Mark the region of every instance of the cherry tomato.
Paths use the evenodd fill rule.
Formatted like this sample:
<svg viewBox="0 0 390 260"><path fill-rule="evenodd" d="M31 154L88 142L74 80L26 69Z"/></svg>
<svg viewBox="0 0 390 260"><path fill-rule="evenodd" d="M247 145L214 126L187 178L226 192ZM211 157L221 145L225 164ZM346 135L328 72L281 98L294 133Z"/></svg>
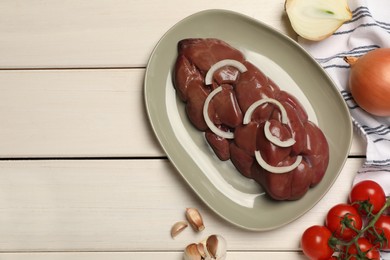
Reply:
<svg viewBox="0 0 390 260"><path fill-rule="evenodd" d="M348 248L348 253L353 256L347 259L351 260L362 259L380 260L380 253L377 247L376 247L369 242L366 238L362 237L360 237L357 242L361 252L364 254L360 256L358 256L358 251L355 245L356 244L351 245L349 249Z"/></svg>
<svg viewBox="0 0 390 260"><path fill-rule="evenodd" d="M334 252L332 248L330 247L328 242L332 235L330 230L324 226L315 225L310 227L306 229L301 238L301 246L303 251L306 256L313 260L324 260L328 259L332 256Z"/></svg>
<svg viewBox="0 0 390 260"><path fill-rule="evenodd" d="M369 230L370 231L366 233L366 235L370 242L376 246L381 249L390 249L390 216L385 215L381 215L374 225L374 227ZM376 232L380 235L380 239L378 241L377 237L371 232L374 232L374 228L375 228Z"/></svg>
<svg viewBox="0 0 390 260"><path fill-rule="evenodd" d="M362 219L358 211L355 207L347 204L338 204L329 210L325 220L325 224L328 229L332 232L334 236L343 240L347 241L351 239L357 235L357 232L353 229L350 228L351 226L358 230L362 229L363 223Z"/></svg>
<svg viewBox="0 0 390 260"><path fill-rule="evenodd" d="M373 181L369 180L365 180L358 183L353 187L349 195L349 200L351 204L353 203L355 207L359 209L362 214L367 214L370 210L368 209L363 209L355 202L366 202L371 207L371 214L377 214L384 205L386 201L386 197L384 192L381 186L377 183Z"/></svg>

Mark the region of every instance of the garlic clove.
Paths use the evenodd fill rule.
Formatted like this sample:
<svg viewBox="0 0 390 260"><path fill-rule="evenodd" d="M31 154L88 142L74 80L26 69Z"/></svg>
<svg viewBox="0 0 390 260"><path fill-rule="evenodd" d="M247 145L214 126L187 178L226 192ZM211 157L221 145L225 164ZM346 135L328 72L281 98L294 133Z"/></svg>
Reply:
<svg viewBox="0 0 390 260"><path fill-rule="evenodd" d="M208 251L212 258L213 259L222 260L226 258L227 245L226 241L222 236L218 235L210 235L206 240L206 251Z"/></svg>
<svg viewBox="0 0 390 260"><path fill-rule="evenodd" d="M201 255L199 251L198 250L198 245L195 243L194 243L187 245L187 246L184 251L184 260L200 260L204 259Z"/></svg>
<svg viewBox="0 0 390 260"><path fill-rule="evenodd" d="M204 230L205 228L202 217L197 209L193 208L187 208L186 211L186 217L189 223L195 231L199 232L200 231Z"/></svg>
<svg viewBox="0 0 390 260"><path fill-rule="evenodd" d="M322 40L333 34L343 23L352 19L352 13L349 8L347 0L286 0L285 5L285 9L294 30L297 34L306 39L316 41Z"/></svg>
<svg viewBox="0 0 390 260"><path fill-rule="evenodd" d="M184 260L192 260L196 259L203 260L226 260L227 245L226 240L222 236L218 235L211 235L202 241L198 243L194 243L190 244L185 248L184 255Z"/></svg>
<svg viewBox="0 0 390 260"><path fill-rule="evenodd" d="M186 228L188 227L188 223L185 221L180 221L178 222L177 222L172 226L171 231L171 237L174 238L179 234Z"/></svg>
<svg viewBox="0 0 390 260"><path fill-rule="evenodd" d="M198 251L202 257L202 260L212 260L212 258L210 254L207 250L205 245L205 241L203 242L201 242L197 244L198 250Z"/></svg>

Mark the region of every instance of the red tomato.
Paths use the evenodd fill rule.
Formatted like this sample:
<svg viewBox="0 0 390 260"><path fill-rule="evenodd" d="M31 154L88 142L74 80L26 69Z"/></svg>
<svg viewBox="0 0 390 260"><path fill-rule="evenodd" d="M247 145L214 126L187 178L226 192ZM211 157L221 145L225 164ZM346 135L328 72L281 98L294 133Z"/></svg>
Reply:
<svg viewBox="0 0 390 260"><path fill-rule="evenodd" d="M348 250L348 253L353 256L347 259L351 260L362 259L380 260L380 253L378 249L369 242L366 238L362 237L360 237L357 242L360 249L363 254L364 255L358 256L358 251L354 243Z"/></svg>
<svg viewBox="0 0 390 260"><path fill-rule="evenodd" d="M374 227L376 231L381 237L382 238L378 241L376 236L371 233L374 231L372 227L370 230L372 232L367 232L366 235L370 242L379 248L384 249L390 249L390 216L385 215L381 215L374 225Z"/></svg>
<svg viewBox="0 0 390 260"><path fill-rule="evenodd" d="M334 251L329 245L328 242L332 235L329 229L324 226L315 225L306 229L301 238L301 246L303 251L306 256L313 260L324 260L329 259L332 255Z"/></svg>
<svg viewBox="0 0 390 260"><path fill-rule="evenodd" d="M354 203L354 206L359 209L359 211L363 214L366 214L371 210L367 209L360 209L358 204L355 204L355 202L364 202L368 203L368 206L372 205L371 212L373 214L377 214L384 205L386 201L386 197L384 192L381 186L375 182L370 180L366 180L356 184L352 189L349 195L349 200L351 204Z"/></svg>
<svg viewBox="0 0 390 260"><path fill-rule="evenodd" d="M357 235L357 232L349 227L353 227L358 230L361 230L363 223L361 216L359 214L358 210L354 207L350 205L346 204L338 204L330 209L326 217L325 224L335 237L339 238L343 240L347 241L351 239Z"/></svg>

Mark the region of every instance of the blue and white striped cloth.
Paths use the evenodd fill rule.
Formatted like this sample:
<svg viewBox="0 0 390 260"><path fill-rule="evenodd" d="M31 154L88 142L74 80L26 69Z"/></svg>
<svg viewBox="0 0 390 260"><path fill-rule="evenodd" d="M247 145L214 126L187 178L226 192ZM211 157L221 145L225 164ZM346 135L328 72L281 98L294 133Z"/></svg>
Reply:
<svg viewBox="0 0 390 260"><path fill-rule="evenodd" d="M378 117L368 114L355 103L348 87L348 80L350 67L343 59L344 56L361 56L368 52L377 48L390 48L390 0L349 0L349 6L353 15L352 19L344 24L330 37L320 42L312 42L301 39L297 40L321 65L331 77L339 89L350 111L354 125L365 138L367 143L366 154L366 160L363 166L358 171L352 185L360 181L368 179L374 180L382 186L387 196L390 196L390 117ZM381 259L390 260L390 252L381 252Z"/></svg>
<svg viewBox="0 0 390 260"><path fill-rule="evenodd" d="M313 42L302 39L297 40L323 67L333 80L339 89L345 101L348 106L355 126L365 138L367 142L366 161L355 177L355 183L367 179L371 179L379 183L384 189L387 195L390 196L390 117L377 117L367 113L358 106L354 101L348 87L348 80L350 68L348 64L343 60L343 56L361 56L368 52L377 48L390 48L390 0L349 0L349 6L353 15L352 19L344 24L330 37L320 42Z"/></svg>

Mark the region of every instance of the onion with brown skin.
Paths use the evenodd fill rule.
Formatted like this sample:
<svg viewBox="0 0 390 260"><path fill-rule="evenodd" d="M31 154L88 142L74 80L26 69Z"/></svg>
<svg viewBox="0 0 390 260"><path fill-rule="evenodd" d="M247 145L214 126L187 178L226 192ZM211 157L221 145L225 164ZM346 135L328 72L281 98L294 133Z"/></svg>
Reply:
<svg viewBox="0 0 390 260"><path fill-rule="evenodd" d="M375 50L371 51L359 58L353 57L345 57L344 59L351 67L349 78L349 87L352 95L358 105L367 112L376 116L390 116L390 48L380 48Z"/></svg>

